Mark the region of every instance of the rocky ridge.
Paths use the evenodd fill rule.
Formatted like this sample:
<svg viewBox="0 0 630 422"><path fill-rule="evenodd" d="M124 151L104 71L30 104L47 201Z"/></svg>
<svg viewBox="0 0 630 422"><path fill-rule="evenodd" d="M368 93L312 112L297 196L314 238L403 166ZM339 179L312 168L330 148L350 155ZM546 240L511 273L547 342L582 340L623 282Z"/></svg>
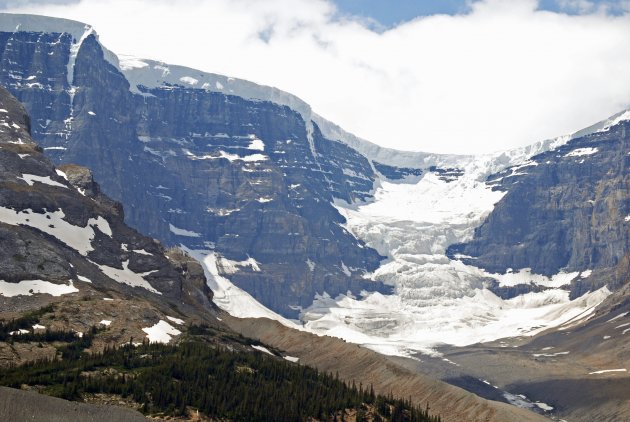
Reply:
<svg viewBox="0 0 630 422"><path fill-rule="evenodd" d="M558 148L532 157L529 161L516 167L511 167L488 177L488 182L495 189L507 192L481 226L476 228L472 241L451 246L448 251L449 256L463 256L462 261L495 273L501 273L529 268L533 273L551 276L562 272L585 272L571 283L571 296L576 297L607 284L612 291L620 288L626 280L624 274L614 270L630 251L630 168L629 144L630 122L625 120L605 130L577 138Z"/></svg>

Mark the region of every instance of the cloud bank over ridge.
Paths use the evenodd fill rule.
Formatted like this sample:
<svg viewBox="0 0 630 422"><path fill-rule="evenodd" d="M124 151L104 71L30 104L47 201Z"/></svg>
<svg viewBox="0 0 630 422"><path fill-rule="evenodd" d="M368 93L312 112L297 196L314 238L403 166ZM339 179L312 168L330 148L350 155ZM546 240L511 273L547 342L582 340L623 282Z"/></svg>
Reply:
<svg viewBox="0 0 630 422"><path fill-rule="evenodd" d="M539 10L536 0L484 0L471 2L468 12L454 15L423 16L383 31L375 31L369 22L340 14L334 3L327 0L186 0L175 2L163 0L91 0L46 2L42 0L9 2L7 11L42 14L84 21L95 26L104 45L115 52L152 58L272 85L295 94L311 104L318 113L359 136L379 144L397 149L464 153L487 152L523 145L576 130L630 106L630 2L616 4L622 13L609 14L603 7L589 7L589 1L567 2L573 14Z"/></svg>

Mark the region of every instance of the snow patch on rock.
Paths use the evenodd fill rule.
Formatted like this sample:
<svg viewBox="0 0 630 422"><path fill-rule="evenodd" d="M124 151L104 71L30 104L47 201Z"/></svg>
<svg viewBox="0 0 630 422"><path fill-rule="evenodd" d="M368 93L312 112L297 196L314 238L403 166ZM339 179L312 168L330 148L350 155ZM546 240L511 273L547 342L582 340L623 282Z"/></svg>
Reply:
<svg viewBox="0 0 630 422"><path fill-rule="evenodd" d="M166 317L169 321L173 322L178 325L182 325L184 324L184 320L177 318L169 316L166 316Z"/></svg>
<svg viewBox="0 0 630 422"><path fill-rule="evenodd" d="M223 274L233 274L239 271L244 267L249 267L252 271L256 272L260 272L260 263L253 258L249 256L247 260L239 261L230 260L224 257L220 257L217 262Z"/></svg>
<svg viewBox="0 0 630 422"><path fill-rule="evenodd" d="M23 174L22 177L17 178L26 182L29 186L33 186L35 181L37 182L51 186L66 188L67 189L68 187L61 183L54 181L48 176L40 176L29 174Z"/></svg>
<svg viewBox="0 0 630 422"><path fill-rule="evenodd" d="M151 343L161 343L165 344L169 343L173 336L181 335L181 331L175 328L167 322L163 320L161 320L151 327L141 328L147 334L146 338L147 337Z"/></svg>
<svg viewBox="0 0 630 422"><path fill-rule="evenodd" d="M268 354L272 356L275 356L270 350L263 346L257 345L252 345L251 347L254 349L264 353Z"/></svg>
<svg viewBox="0 0 630 422"><path fill-rule="evenodd" d="M152 287L148 281L143 277L145 277L157 271L158 270L154 270L143 273L136 273L128 268L129 260L122 262L122 269L112 267L105 265L96 264L103 273L110 278L120 283L126 284L133 287L141 287L149 291L158 294L162 293Z"/></svg>
<svg viewBox="0 0 630 422"><path fill-rule="evenodd" d="M89 252L94 250L91 243L95 236L95 227L103 233L111 237L112 233L110 226L106 219L101 216L89 219L87 225L83 227L73 225L64 220L65 214L62 210L40 214L34 212L30 209L19 211L4 207L0 207L0 220L6 224L27 226L36 228L55 237L84 256Z"/></svg>
<svg viewBox="0 0 630 422"><path fill-rule="evenodd" d="M15 283L11 283L0 280L0 296L8 297L21 296L30 296L34 294L48 294L57 297L66 294L74 293L79 291L75 286L74 288L72 281L69 281L68 285L62 284L57 284L41 280L25 280Z"/></svg>
<svg viewBox="0 0 630 422"><path fill-rule="evenodd" d="M594 154L598 152L598 148L592 147L588 147L584 148L578 148L567 153L564 157L575 157L586 156Z"/></svg>
<svg viewBox="0 0 630 422"><path fill-rule="evenodd" d="M199 80L189 76L185 76L178 79L180 80L180 81L187 84L192 85L197 85L199 82Z"/></svg>
<svg viewBox="0 0 630 422"><path fill-rule="evenodd" d="M259 139L255 138L254 137L248 146L248 149L252 150L263 151L264 151L265 147L265 145L263 141Z"/></svg>
<svg viewBox="0 0 630 422"><path fill-rule="evenodd" d="M625 368L618 368L620 369L615 369L601 370L597 371L589 372L589 375L598 374L610 373L619 372L627 372L627 369Z"/></svg>

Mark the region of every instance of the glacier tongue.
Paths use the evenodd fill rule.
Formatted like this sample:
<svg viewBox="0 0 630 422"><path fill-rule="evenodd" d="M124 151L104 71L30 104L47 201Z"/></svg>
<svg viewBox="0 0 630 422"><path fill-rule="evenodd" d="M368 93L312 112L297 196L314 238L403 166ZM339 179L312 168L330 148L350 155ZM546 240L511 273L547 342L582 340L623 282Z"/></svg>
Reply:
<svg viewBox="0 0 630 422"><path fill-rule="evenodd" d="M492 279L500 281L501 277L447 258L445 251L448 245L469 239L474 231L505 193L493 190L483 181L490 168L501 167L496 158L486 156L476 158L462 157L458 167L464 170L464 175L448 183L429 171L419 180L410 179L396 183L382 179L372 202L361 204L336 203L337 208L347 219L346 228L389 259L369 277L394 286L395 293L389 297L378 293L365 293L359 298L343 295L333 298L325 294L316 297L313 305L303 311L301 318L307 329L359 343L385 354L407 355L413 351L432 353L432 348L441 344L464 345L501 338L535 334L546 328L564 323L599 304L610 292L604 288L571 302L567 291L555 288L538 293L530 293L508 300L503 300L484 287L484 283ZM519 276L527 278L527 272Z"/></svg>

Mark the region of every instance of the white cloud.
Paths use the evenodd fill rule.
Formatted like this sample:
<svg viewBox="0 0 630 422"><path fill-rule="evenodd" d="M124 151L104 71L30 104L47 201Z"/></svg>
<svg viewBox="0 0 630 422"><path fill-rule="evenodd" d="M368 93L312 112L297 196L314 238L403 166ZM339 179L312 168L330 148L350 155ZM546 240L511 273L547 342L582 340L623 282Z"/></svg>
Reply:
<svg viewBox="0 0 630 422"><path fill-rule="evenodd" d="M630 16L608 16L600 10L577 16L537 10L536 0L486 0L474 3L470 12L463 15L422 17L381 33L372 31L364 21L340 18L333 4L326 0L187 0L175 2L163 0L83 0L73 5L23 6L20 10L80 20L92 24L109 50L171 62L275 86L306 99L316 111L350 131L379 144L400 149L466 153L504 149L571 132L630 106Z"/></svg>

